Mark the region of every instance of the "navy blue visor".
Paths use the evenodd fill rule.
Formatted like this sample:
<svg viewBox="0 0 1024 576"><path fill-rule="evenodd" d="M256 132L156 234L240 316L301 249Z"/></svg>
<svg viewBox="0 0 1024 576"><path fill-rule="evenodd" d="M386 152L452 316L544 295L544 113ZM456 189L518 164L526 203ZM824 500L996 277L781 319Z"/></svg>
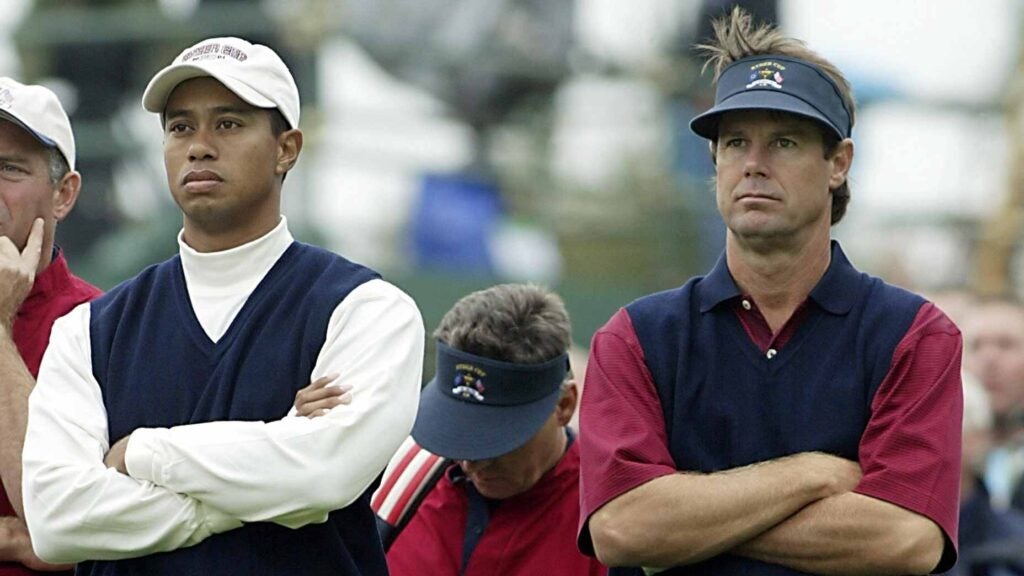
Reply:
<svg viewBox="0 0 1024 576"><path fill-rule="evenodd" d="M795 114L821 122L830 129L841 139L850 137L852 126L850 114L837 86L832 79L816 66L806 61L784 56L763 55L739 60L733 63L723 71L717 83L715 105L707 111L693 118L690 123L691 130L698 135L712 140L718 139L718 125L722 114L729 111L758 109L773 110Z"/></svg>
<svg viewBox="0 0 1024 576"><path fill-rule="evenodd" d="M466 460L490 459L512 451L531 439L552 414L569 370L568 354L564 354L541 364L519 364L499 361L463 352L437 341L437 366L435 376L422 391L418 413L412 432L414 440L426 450L447 458Z"/></svg>

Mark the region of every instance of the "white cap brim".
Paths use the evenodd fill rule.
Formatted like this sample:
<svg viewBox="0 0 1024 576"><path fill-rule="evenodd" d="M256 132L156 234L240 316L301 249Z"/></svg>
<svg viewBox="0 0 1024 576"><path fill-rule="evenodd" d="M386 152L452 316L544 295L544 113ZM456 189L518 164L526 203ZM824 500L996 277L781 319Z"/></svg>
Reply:
<svg viewBox="0 0 1024 576"><path fill-rule="evenodd" d="M171 65L162 70L150 81L143 95L143 106L148 111L156 113L163 113L169 96L178 85L187 80L202 77L212 77L244 101L259 108L278 108L277 104L271 100L225 70L213 63L205 64L188 63ZM290 123L294 119L286 118Z"/></svg>

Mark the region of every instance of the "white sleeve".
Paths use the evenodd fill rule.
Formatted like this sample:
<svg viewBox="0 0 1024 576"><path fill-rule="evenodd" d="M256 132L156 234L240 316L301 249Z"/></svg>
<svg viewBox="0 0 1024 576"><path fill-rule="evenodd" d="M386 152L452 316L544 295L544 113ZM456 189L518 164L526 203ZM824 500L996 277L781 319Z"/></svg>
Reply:
<svg viewBox="0 0 1024 576"><path fill-rule="evenodd" d="M195 545L211 535L241 526L241 522L194 499L148 482L140 481L107 468L103 460L109 446L106 411L99 386L92 373L89 327L90 307L84 303L54 324L50 342L41 365L36 386L30 396L28 422L23 453L23 495L26 521L36 554L45 561L59 563L129 558Z"/></svg>
<svg viewBox="0 0 1024 576"><path fill-rule="evenodd" d="M338 382L352 386L352 404L339 406L320 418L288 417L272 422L219 421L166 428L148 428L135 430L128 441L126 463L129 475L195 498L244 521L273 521L293 528L326 520L328 512L349 505L372 484L411 429L418 406L424 344L424 325L415 303L395 286L377 279L357 287L334 310L328 324L326 339L310 378L339 373Z"/></svg>

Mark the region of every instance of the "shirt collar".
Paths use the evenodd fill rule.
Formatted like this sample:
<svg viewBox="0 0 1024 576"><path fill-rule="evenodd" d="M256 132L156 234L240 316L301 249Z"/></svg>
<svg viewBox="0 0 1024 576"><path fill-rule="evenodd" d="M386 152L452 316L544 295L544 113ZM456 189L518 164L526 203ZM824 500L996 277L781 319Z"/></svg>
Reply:
<svg viewBox="0 0 1024 576"><path fill-rule="evenodd" d="M36 275L33 285L26 300L41 296L46 296L54 291L59 290L70 281L70 272L62 250L58 247L54 245L50 264L41 272Z"/></svg>
<svg viewBox="0 0 1024 576"><path fill-rule="evenodd" d="M823 310L836 315L845 315L852 309L858 298L857 287L862 273L853 267L837 241L832 240L831 260L828 269L811 292L810 296Z"/></svg>
<svg viewBox="0 0 1024 576"><path fill-rule="evenodd" d="M705 313L725 301L741 295L740 291L728 269L725 251L723 251L711 272L699 283L699 301L701 313Z"/></svg>
<svg viewBox="0 0 1024 576"><path fill-rule="evenodd" d="M831 260L825 273L812 290L809 297L824 310L832 314L843 315L851 310L857 298L855 288L862 273L856 270L849 261L837 241L831 240ZM724 251L711 272L700 282L699 293L700 312L705 313L725 301L742 295L729 271Z"/></svg>

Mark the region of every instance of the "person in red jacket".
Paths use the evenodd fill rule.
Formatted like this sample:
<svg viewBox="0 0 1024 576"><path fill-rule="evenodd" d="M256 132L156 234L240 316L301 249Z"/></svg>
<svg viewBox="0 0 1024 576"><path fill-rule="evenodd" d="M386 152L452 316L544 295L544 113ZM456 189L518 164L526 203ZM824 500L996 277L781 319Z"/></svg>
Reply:
<svg viewBox="0 0 1024 576"><path fill-rule="evenodd" d="M569 370L570 322L561 297L535 285L505 284L466 295L446 313L435 332L437 352L436 376L422 391L418 413L411 436L391 461L372 502L386 547L388 567L393 576L417 576L427 573L440 576L522 576L544 574L567 576L603 576L607 569L595 559L583 556L574 545L579 509L579 451L568 424L577 404L578 390ZM359 403L339 387L326 387L323 380L300 392L295 403L298 415L313 416L340 403Z"/></svg>
<svg viewBox="0 0 1024 576"><path fill-rule="evenodd" d="M94 299L101 291L71 273L61 250L55 244L55 226L70 213L78 197L82 178L75 169L75 145L70 123L56 95L45 87L22 84L9 78L0 78L0 408L0 480L0 576L34 574L40 571L66 570L70 567L45 564L34 555L22 515L21 488L21 452L25 430L28 398L48 342L53 322L79 304Z"/></svg>

